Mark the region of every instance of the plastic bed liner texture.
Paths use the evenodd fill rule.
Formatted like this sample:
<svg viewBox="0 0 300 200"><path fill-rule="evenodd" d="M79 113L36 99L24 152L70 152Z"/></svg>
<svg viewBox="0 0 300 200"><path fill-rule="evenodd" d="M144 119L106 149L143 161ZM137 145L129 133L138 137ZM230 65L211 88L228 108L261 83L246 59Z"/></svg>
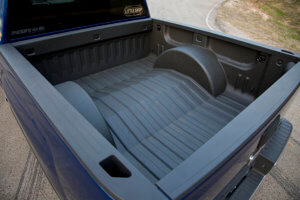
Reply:
<svg viewBox="0 0 300 200"><path fill-rule="evenodd" d="M211 95L203 88L191 78L173 70L165 69L153 69L153 64L156 57L152 55L145 58L125 64L81 78L75 81L87 92L92 99L108 125L114 138L117 149L141 171L151 182L155 183L167 174L211 138L240 112L245 108L245 106L221 94L216 98Z"/></svg>

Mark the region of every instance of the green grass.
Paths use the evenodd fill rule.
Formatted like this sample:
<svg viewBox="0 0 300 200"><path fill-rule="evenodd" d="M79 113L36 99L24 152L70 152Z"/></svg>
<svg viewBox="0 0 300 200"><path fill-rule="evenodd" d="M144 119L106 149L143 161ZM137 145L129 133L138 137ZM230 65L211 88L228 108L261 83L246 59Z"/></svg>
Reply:
<svg viewBox="0 0 300 200"><path fill-rule="evenodd" d="M285 12L282 10L274 6L262 5L261 8L268 14L273 17L277 20L281 20L282 18L287 16Z"/></svg>
<svg viewBox="0 0 300 200"><path fill-rule="evenodd" d="M285 34L284 33L284 37L289 37L296 40L300 41L300 0L246 0L248 1L255 4L256 5L263 11L268 15L269 15L275 24L277 24L279 29L284 30Z"/></svg>

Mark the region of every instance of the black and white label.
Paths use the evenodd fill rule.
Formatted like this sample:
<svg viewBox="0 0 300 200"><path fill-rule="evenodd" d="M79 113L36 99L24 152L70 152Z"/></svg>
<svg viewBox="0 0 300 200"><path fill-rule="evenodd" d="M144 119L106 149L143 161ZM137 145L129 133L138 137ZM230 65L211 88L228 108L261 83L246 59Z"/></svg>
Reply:
<svg viewBox="0 0 300 200"><path fill-rule="evenodd" d="M124 9L124 15L127 17L137 16L141 16L143 14L144 10L144 8L140 5L134 5L132 6L126 6Z"/></svg>
<svg viewBox="0 0 300 200"><path fill-rule="evenodd" d="M40 26L40 27L27 28L18 30L11 31L11 34L12 36L17 35L30 34L41 33L45 31L45 27L44 26Z"/></svg>

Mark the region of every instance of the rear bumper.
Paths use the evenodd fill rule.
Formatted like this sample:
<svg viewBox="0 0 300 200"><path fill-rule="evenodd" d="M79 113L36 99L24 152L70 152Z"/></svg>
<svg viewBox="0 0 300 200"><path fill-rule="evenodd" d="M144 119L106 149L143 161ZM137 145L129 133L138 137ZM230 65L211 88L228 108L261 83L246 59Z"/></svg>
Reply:
<svg viewBox="0 0 300 200"><path fill-rule="evenodd" d="M257 189L262 181L264 177L272 168L278 160L291 134L292 130L292 125L287 119L282 119L277 129L274 134L267 143L260 153L256 158L252 167L246 167L232 180L230 188L227 188L227 191L223 191L222 194L218 195L217 199L221 198L230 199L250 199Z"/></svg>

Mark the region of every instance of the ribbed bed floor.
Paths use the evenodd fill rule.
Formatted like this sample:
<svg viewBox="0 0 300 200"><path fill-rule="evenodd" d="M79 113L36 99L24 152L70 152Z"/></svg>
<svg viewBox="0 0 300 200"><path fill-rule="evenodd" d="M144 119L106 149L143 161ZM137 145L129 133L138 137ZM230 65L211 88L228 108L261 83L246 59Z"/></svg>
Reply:
<svg viewBox="0 0 300 200"><path fill-rule="evenodd" d="M152 69L155 56L150 56L140 60L121 65L98 73L87 76L76 81L92 98L101 113L111 129L115 139L118 150L132 162L150 181L155 182L163 177L167 174L206 142L229 122L245 107L227 97L221 95L215 99L200 86L190 78L172 70Z"/></svg>

